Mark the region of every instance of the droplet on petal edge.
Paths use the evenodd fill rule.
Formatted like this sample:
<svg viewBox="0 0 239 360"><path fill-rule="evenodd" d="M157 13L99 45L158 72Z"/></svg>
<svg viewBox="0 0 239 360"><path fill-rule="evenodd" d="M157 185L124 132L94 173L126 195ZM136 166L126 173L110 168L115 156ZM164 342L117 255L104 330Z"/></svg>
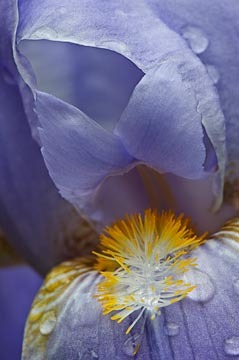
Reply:
<svg viewBox="0 0 239 360"><path fill-rule="evenodd" d="M210 301L213 297L215 293L215 288L213 283L209 276L204 272L200 270L196 269L190 269L185 275L185 280L190 282L196 285L196 287L193 291L188 294L188 297L193 300L196 301L203 303Z"/></svg>
<svg viewBox="0 0 239 360"><path fill-rule="evenodd" d="M56 324L56 316L54 311L48 311L50 312L46 312L42 317L40 324L40 331L42 335L48 335L53 331Z"/></svg>
<svg viewBox="0 0 239 360"><path fill-rule="evenodd" d="M231 355L234 356L239 355L239 337L237 336L233 336L233 337L226 339L224 343L224 350L227 355Z"/></svg>
<svg viewBox="0 0 239 360"><path fill-rule="evenodd" d="M29 315L27 321L25 329L22 360L34 359L37 351L44 355L47 342L57 323L57 318L66 293L68 288L72 283L76 279L91 271L93 271L94 258L77 258L62 263L54 268L47 276L42 287L41 288L34 301ZM34 354L29 357L30 349L33 349Z"/></svg>
<svg viewBox="0 0 239 360"><path fill-rule="evenodd" d="M189 26L185 26L182 30L182 34L183 38L187 41L189 45L195 54L202 54L207 48L209 44L209 42L203 30L198 27L187 25Z"/></svg>
<svg viewBox="0 0 239 360"><path fill-rule="evenodd" d="M179 325L173 322L169 322L165 324L164 329L165 334L169 336L175 336L179 334Z"/></svg>
<svg viewBox="0 0 239 360"><path fill-rule="evenodd" d="M123 351L125 355L129 356L133 356L132 357L137 353L139 346L141 338L141 334L136 334L127 338L123 345L122 350Z"/></svg>
<svg viewBox="0 0 239 360"><path fill-rule="evenodd" d="M208 64L207 63L206 68L208 73L211 79L215 85L219 82L220 78L220 76L219 72L216 68L215 66Z"/></svg>
<svg viewBox="0 0 239 360"><path fill-rule="evenodd" d="M101 236L100 243L100 252L94 252L98 258L96 269L101 272L103 279L98 285L98 291L96 296L103 306L103 314L115 313L110 318L120 323L131 314L138 310L138 315L126 331L127 335L146 311L152 320L160 313L160 308L167 306L182 299L195 288L194 284L187 283L183 279L183 274L196 265L195 258L186 257L190 251L203 243L205 236L197 237L189 225L189 220L181 216L177 217L171 212L158 213L149 209L145 211L144 218L139 214L128 216L124 220L120 220L110 227L107 227Z"/></svg>

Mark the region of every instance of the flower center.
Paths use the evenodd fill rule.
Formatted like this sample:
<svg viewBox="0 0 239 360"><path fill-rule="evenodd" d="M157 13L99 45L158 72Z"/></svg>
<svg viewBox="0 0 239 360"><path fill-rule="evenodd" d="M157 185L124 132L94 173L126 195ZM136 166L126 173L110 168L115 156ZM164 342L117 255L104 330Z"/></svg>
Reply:
<svg viewBox="0 0 239 360"><path fill-rule="evenodd" d="M113 312L111 319L120 322L132 313L138 310L139 314L126 331L128 334L145 311L150 314L151 319L160 314L160 308L171 304L184 298L195 286L185 283L182 279L184 273L191 267L196 266L195 259L188 256L190 251L204 242L204 236L198 238L189 226L189 220L181 215L177 217L171 212L164 212L160 213L147 209L143 217L139 214L129 216L110 227L107 227L101 236L100 251L96 253L97 257L96 269L101 272L104 279L99 283L97 297L102 305L104 315Z"/></svg>

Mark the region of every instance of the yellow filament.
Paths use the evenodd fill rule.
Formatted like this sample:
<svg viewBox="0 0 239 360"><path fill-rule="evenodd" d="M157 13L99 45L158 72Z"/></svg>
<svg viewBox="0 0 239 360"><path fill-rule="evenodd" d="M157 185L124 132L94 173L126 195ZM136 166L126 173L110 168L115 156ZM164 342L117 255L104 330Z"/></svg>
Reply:
<svg viewBox="0 0 239 360"><path fill-rule="evenodd" d="M177 217L171 211L159 213L148 208L143 217L139 214L132 215L120 220L110 227L107 227L101 236L100 251L95 253L97 258L96 270L100 271L104 279L98 286L98 292L96 296L102 305L104 314L115 312L111 319L121 322L130 314L136 310L140 310L138 317L127 329L127 333L132 329L145 310L150 311L152 319L160 313L160 307L169 305L182 299L195 288L191 284L187 284L179 277L191 267L196 265L195 258L184 257L189 252L204 242L205 235L198 238L189 225L190 220L181 215Z"/></svg>

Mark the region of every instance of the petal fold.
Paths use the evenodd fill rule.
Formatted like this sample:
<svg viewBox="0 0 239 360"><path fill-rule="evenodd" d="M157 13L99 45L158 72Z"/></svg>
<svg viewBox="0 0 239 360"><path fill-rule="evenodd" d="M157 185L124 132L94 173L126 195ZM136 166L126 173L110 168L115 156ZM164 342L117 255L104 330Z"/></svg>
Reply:
<svg viewBox="0 0 239 360"><path fill-rule="evenodd" d="M205 176L204 166L206 154L202 124L207 128L211 118L217 118L219 128L224 122L217 96L207 75L200 63L185 51L184 56L178 55L167 58L156 68L148 72L136 87L128 104L116 128L116 132L121 138L127 150L135 157L162 172L170 172L191 179Z"/></svg>
<svg viewBox="0 0 239 360"><path fill-rule="evenodd" d="M217 120L212 118L209 124L209 135L216 150L217 156L219 163L220 179L217 179L217 186L213 188L216 195L216 200L214 206L215 210L219 208L223 199L224 173L225 161L226 159L226 171L225 176L226 182L225 201L234 205L235 208L238 208L237 200L238 196L239 162L238 164L239 152L238 140L239 128L238 99L239 55L238 40L239 22L238 24L239 9L239 4L237 0L231 1L229 6L227 0L217 1L198 0L180 1L170 0L166 1L147 1L154 14L159 17L172 29L184 38L192 50L205 66L210 76L219 95L221 105L225 118L226 129L223 132L223 128L218 127ZM227 156L222 150L223 143L226 144L226 148Z"/></svg>
<svg viewBox="0 0 239 360"><path fill-rule="evenodd" d="M84 207L85 203L90 200L99 185L110 175L124 172L132 166L133 159L126 151L117 136L107 131L91 119L78 109L61 101L54 97L37 91L36 110L38 114L41 127L40 132L41 141L43 145L42 152L51 176L63 196L72 202L79 208Z"/></svg>

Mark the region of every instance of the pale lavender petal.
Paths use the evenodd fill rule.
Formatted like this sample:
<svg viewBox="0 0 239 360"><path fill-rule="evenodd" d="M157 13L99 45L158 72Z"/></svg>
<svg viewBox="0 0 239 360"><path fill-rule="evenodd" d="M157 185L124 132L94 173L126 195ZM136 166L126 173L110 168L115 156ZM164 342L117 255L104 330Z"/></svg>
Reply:
<svg viewBox="0 0 239 360"><path fill-rule="evenodd" d="M136 88L120 120L116 129L116 133L120 136L128 152L140 160L162 172L171 172L178 175L190 178L202 177L204 171L203 166L205 159L205 149L203 141L203 131L201 121L201 114L196 111L198 103L196 96L196 92L191 85L191 81L183 73L178 63L169 60L164 62L161 66L145 75ZM196 69L191 69L194 77L197 77L199 72L197 67ZM181 63L181 67L185 64Z"/></svg>
<svg viewBox="0 0 239 360"><path fill-rule="evenodd" d="M226 120L226 136L227 158L226 179L229 193L232 199L225 199L235 203L238 196L237 189L239 174L239 165L238 161L239 155L238 137L239 131L238 92L239 64L238 32L239 28L238 18L239 14L239 4L237 0L230 1L230 7L226 0L219 1L196 0L170 1L149 1L147 2L151 7L152 11L156 14L171 28L180 34L185 40L194 53L198 56L206 68L218 92L222 109ZM221 133L216 132L211 132L211 137L213 137L213 144L218 148L217 153L220 163L224 155L220 153ZM217 194L222 195L223 178L217 189ZM223 196L219 196L215 206L217 209ZM213 120L210 128L216 128Z"/></svg>
<svg viewBox="0 0 239 360"><path fill-rule="evenodd" d="M84 1L80 3L72 1L67 9L64 3L42 1L36 6L31 2L20 2L20 23L18 31L18 39L44 39L73 42L79 44L103 47L117 51L130 59L146 73L154 67L157 72L163 61L174 62L178 73L187 88L184 94L179 98L178 80L172 87L165 97L176 96L178 101L175 111L174 118L178 117L178 124L184 123L184 119L188 112L192 115L190 126L198 126L190 143L185 140L184 149L182 147L183 139L177 141L175 145L175 153L170 147L169 165L165 167L165 156L169 155L168 148L161 152L163 161L157 161L155 154L159 144L150 158L147 154L136 153L133 148L132 156L144 161L163 171L171 171L183 176L193 178L203 176L202 166L206 158L201 134L202 128L195 124L195 118L200 118L211 140L212 132L221 132L224 122L216 92L214 91L212 82L205 68L193 53L181 37L165 25L151 9L149 5L143 1L137 2L137 10L136 14L133 4L123 1L116 5L114 2L101 3L99 7L92 1ZM182 158L187 154L191 151L192 143L195 147L194 159L195 165L187 158L183 166L175 154L178 150L182 150ZM140 120L139 122L140 134L144 133L148 127L148 121L145 117L145 111L135 111ZM162 85L159 81L156 92L156 84L151 84L155 91L151 91L150 98L155 102L150 114L156 113L155 106L159 99L157 95ZM133 141L132 129L127 138L126 130L121 127L120 136L125 139L126 147L130 151L129 143ZM190 111L185 105L185 100L189 92L194 101L189 101ZM222 140L219 147L215 148L223 155L224 151ZM148 110L148 106L152 108L152 103L144 101L143 108ZM212 130L211 119L215 119L216 129ZM137 27L141 29L140 36L136 36ZM159 118L166 118L166 114L162 111ZM131 130L134 126L136 121L132 118L132 123ZM67 19L67 15L71 18L70 27ZM165 110L173 104L168 103ZM159 138L155 133L155 137L159 143ZM131 147L137 147L137 141ZM175 156L175 165L171 162ZM163 136L167 139L168 131ZM224 163L218 165L223 169ZM139 133L136 128L136 138ZM139 16L142 12L143 16Z"/></svg>
<svg viewBox="0 0 239 360"><path fill-rule="evenodd" d="M198 359L223 360L231 355L235 356L239 354L238 342L239 338L239 324L236 316L239 303L238 278L238 242L221 238L221 240L211 240L193 254L198 257L198 267L185 274L185 280L197 284L197 288L182 301L168 306L162 310L162 314L152 321L148 316L145 328L142 328L142 318L129 335L124 334L126 329L135 317L127 318L120 324L110 320L110 316L102 314L101 306L94 297L96 285L100 280L96 273L92 272L76 277L69 287L62 293L61 298L58 302L52 301L45 311L40 302L36 303L35 312L41 316L41 324L47 323L47 317L54 319L49 332L44 336L45 327L37 328L37 321L28 324L25 340L24 360L39 359L46 357L50 360L61 359L67 359L71 360L79 358L100 359L127 359L132 357L139 342L140 346L135 358L139 360L148 359L156 360L160 358L170 360L183 359L194 360L196 356ZM71 275L73 269L69 262L66 266ZM63 276L67 278L67 274L65 270ZM56 297L57 290L51 296ZM51 281L54 285L54 277Z"/></svg>
<svg viewBox="0 0 239 360"><path fill-rule="evenodd" d="M77 107L91 118L107 129L112 130L119 119L135 86L144 74L133 63L121 55L109 50L82 46L69 43L38 40L40 41L22 41L20 44L20 51L28 58L32 65L37 79L37 89L55 96L68 103Z"/></svg>
<svg viewBox="0 0 239 360"><path fill-rule="evenodd" d="M103 128L76 108L63 102L52 96L39 92L37 93L36 108L38 113L41 126L40 131L40 135L43 146L42 152L51 176L59 189L62 195L81 209L94 195L97 191L98 186L109 176L119 174L128 170L133 165L133 159L125 150L118 137Z"/></svg>
<svg viewBox="0 0 239 360"><path fill-rule="evenodd" d="M74 43L111 49L122 54L130 59L140 67L144 71L151 68L157 64L162 56L171 52L181 50L181 44L178 40L173 31L170 31L155 15L151 10L145 1L139 0L129 2L125 0L115 3L114 1L96 2L93 0L85 0L79 1L75 0L67 1L56 0L52 1L44 0L37 2L31 0L27 2L19 1L19 7L20 21L18 31L18 39L43 39L73 42Z"/></svg>

